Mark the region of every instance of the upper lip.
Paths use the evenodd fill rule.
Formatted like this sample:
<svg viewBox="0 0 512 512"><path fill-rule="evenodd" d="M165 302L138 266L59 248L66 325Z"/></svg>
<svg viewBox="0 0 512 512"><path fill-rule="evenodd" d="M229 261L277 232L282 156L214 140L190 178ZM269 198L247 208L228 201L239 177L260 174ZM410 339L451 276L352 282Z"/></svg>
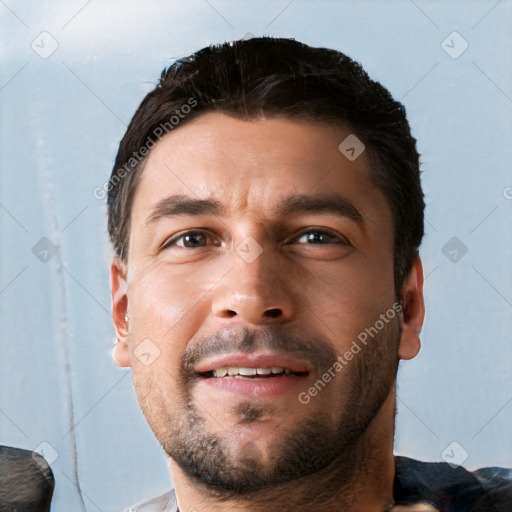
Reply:
<svg viewBox="0 0 512 512"><path fill-rule="evenodd" d="M220 354L204 358L194 366L195 372L202 373L212 371L219 368L235 367L262 368L283 367L281 368L289 369L293 372L307 372L311 371L311 366L299 358L285 354L273 352L259 352L257 353L236 353Z"/></svg>

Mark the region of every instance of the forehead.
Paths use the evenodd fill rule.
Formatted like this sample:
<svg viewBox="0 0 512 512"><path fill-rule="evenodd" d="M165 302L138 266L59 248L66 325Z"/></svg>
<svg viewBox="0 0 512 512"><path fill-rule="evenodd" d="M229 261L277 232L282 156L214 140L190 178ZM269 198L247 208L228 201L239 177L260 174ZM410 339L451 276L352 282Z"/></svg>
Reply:
<svg viewBox="0 0 512 512"><path fill-rule="evenodd" d="M132 208L132 227L142 226L152 208L165 197L178 194L200 199L215 198L222 202L228 211L260 214L275 209L277 200L290 195L339 195L361 205L363 211L387 209L384 197L371 182L369 165L364 151L358 158L350 160L338 147L352 134L348 129L286 118L265 118L248 121L237 119L218 113L209 113L174 130L161 139L149 153L137 190Z"/></svg>

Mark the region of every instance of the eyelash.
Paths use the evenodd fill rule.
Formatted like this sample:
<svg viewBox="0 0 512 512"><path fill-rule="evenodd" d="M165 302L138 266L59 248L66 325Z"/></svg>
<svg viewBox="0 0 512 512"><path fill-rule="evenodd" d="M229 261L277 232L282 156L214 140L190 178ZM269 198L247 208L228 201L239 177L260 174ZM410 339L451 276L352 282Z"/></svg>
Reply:
<svg viewBox="0 0 512 512"><path fill-rule="evenodd" d="M330 230L319 228L310 228L297 234L293 239L301 238L307 234L314 233L328 236L337 240L336 242L329 244L302 244L304 245L319 246L330 245L342 245L348 247L352 245L344 238ZM194 235L205 235L211 239L211 235L208 231L202 230L189 230L172 236L165 241L160 249L166 249L172 246L177 246L176 242L187 236ZM190 250L196 248L182 247L181 248ZM196 247L200 249L204 247Z"/></svg>

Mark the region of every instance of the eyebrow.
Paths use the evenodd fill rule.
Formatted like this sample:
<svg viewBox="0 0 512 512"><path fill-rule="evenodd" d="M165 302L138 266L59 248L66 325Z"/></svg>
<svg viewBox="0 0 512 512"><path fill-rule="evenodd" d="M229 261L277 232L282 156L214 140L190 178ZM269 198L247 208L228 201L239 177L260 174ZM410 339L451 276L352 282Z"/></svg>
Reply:
<svg viewBox="0 0 512 512"><path fill-rule="evenodd" d="M284 198L273 211L276 216L283 217L300 214L316 214L325 213L348 218L353 221L364 226L364 219L362 213L349 201L340 195L320 195L316 196L302 195L295 195ZM146 224L155 222L162 218L177 216L194 216L209 215L224 216L228 215L228 209L219 201L212 199L198 199L183 195L172 195L158 202L146 220Z"/></svg>
<svg viewBox="0 0 512 512"><path fill-rule="evenodd" d="M179 216L221 215L225 214L225 209L222 204L218 201L210 199L197 199L182 195L172 195L161 200L156 205L146 220L146 224L151 223L166 217Z"/></svg>
<svg viewBox="0 0 512 512"><path fill-rule="evenodd" d="M342 217L346 217L355 222L364 225L364 220L363 216L353 203L341 196L337 195L309 196L310 195L296 195L285 198L275 209L276 214L282 217L290 216L296 214L313 214L322 213L333 214Z"/></svg>

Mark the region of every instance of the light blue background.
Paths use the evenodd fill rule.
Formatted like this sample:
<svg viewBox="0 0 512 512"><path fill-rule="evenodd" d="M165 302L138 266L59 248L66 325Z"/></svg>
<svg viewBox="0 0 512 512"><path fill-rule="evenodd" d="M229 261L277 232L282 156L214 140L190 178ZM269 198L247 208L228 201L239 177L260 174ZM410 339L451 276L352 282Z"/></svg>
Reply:
<svg viewBox="0 0 512 512"><path fill-rule="evenodd" d="M469 453L465 466L512 465L512 335L512 229L512 188L512 90L511 1L478 1L262 1L194 0L138 2L29 2L6 0L0 2L0 165L0 316L0 443L31 449L48 442L59 455L52 465L57 481L53 511L113 511L166 490L170 483L165 459L136 404L129 371L116 368L109 357L114 338L110 318L108 268L111 252L106 239L106 207L92 193L108 179L120 138L143 96L153 87L164 65L209 44L252 34L292 37L313 45L337 48L362 63L373 78L380 80L405 106L422 155L423 182L427 203L426 235L421 251L427 277L425 282L427 314L423 335L423 350L415 360L403 363L400 371L396 452L435 461L453 440ZM458 31L470 46L458 59L451 58L440 45L452 31ZM58 253L46 264L38 260L30 249L44 236L58 246ZM60 46L45 60L31 48L32 40L41 47L42 31L50 33ZM441 251L452 237L460 238L469 251L454 264Z"/></svg>

